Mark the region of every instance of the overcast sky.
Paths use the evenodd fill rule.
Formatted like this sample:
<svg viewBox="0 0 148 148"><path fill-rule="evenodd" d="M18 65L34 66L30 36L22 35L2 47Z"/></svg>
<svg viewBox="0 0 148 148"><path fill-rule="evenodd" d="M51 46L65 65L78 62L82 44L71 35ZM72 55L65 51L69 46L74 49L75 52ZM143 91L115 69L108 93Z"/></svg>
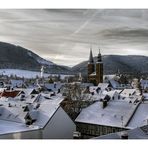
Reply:
<svg viewBox="0 0 148 148"><path fill-rule="evenodd" d="M57 10L53 9L43 10L40 9L36 10L31 9L25 10L12 10L0 9L0 41L8 42L13 44L22 46L29 49L38 54L42 57L52 61L58 64L64 65L71 66L75 65L82 61L87 60L89 56L90 45L92 44L92 46L94 57L98 52L99 47L103 55L109 54L132 55L148 55L148 10L125 10L127 9L122 10L86 9L81 10L77 9L73 10L67 10L61 9Z"/></svg>

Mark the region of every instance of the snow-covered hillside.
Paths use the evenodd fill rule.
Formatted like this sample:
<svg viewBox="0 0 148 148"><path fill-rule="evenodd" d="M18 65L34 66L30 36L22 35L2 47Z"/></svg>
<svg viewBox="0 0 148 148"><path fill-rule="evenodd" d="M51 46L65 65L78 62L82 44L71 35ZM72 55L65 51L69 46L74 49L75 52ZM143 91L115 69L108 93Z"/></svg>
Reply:
<svg viewBox="0 0 148 148"><path fill-rule="evenodd" d="M46 60L34 54L33 54L29 51L28 50L28 54L30 57L34 57L37 61L39 64L48 65L46 66L57 65L53 63L54 62L48 61Z"/></svg>

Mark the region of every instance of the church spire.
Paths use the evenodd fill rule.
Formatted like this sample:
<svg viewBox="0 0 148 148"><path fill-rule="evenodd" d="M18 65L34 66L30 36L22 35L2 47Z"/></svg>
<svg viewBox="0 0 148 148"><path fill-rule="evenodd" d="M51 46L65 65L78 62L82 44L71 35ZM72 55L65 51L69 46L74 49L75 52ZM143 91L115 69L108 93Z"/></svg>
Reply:
<svg viewBox="0 0 148 148"><path fill-rule="evenodd" d="M94 63L92 51L91 47L90 49L90 53L89 58L89 63Z"/></svg>
<svg viewBox="0 0 148 148"><path fill-rule="evenodd" d="M99 51L99 53L97 58L97 62L101 62L102 61L102 57L100 52L100 48Z"/></svg>

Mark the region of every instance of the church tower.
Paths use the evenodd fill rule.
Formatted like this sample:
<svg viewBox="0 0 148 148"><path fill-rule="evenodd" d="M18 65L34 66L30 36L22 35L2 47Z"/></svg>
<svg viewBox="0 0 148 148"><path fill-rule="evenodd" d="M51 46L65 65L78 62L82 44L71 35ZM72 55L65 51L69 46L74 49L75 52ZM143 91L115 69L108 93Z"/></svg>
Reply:
<svg viewBox="0 0 148 148"><path fill-rule="evenodd" d="M102 57L100 52L100 48L99 50L99 53L97 58L96 67L96 84L103 83L103 66Z"/></svg>
<svg viewBox="0 0 148 148"><path fill-rule="evenodd" d="M94 70L95 67L92 53L92 49L90 49L90 52L88 64L88 77L89 77L89 75L93 73L95 69ZM89 78L88 78L88 79L89 79Z"/></svg>

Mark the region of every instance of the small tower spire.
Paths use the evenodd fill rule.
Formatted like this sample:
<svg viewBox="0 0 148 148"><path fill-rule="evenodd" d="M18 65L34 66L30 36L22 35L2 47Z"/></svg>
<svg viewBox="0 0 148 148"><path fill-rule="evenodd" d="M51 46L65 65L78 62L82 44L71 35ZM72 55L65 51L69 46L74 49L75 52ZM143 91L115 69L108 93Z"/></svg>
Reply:
<svg viewBox="0 0 148 148"><path fill-rule="evenodd" d="M43 78L44 72L44 66L41 66L41 78Z"/></svg>
<svg viewBox="0 0 148 148"><path fill-rule="evenodd" d="M101 53L99 48L99 53L97 58L97 62L101 62L102 60L102 58Z"/></svg>
<svg viewBox="0 0 148 148"><path fill-rule="evenodd" d="M90 48L90 52L89 59L89 63L94 63L92 51L92 48Z"/></svg>

